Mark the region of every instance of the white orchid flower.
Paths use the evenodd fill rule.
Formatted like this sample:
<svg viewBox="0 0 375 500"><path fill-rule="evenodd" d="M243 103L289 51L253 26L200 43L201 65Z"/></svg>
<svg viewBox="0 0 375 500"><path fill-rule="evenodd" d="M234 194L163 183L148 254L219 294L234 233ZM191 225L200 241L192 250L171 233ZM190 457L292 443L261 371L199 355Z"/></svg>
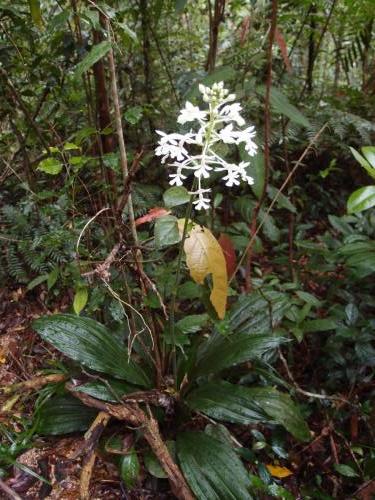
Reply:
<svg viewBox="0 0 375 500"><path fill-rule="evenodd" d="M239 164L229 163L217 153L214 146L220 142L237 145L242 143L249 156L254 156L257 152L257 146L253 139L256 134L254 127L250 126L244 129L238 129L237 126L242 126L246 123L240 114L242 109L240 103L232 103L236 97L224 88L223 82L213 84L211 88L200 84L199 88L204 102L208 103L208 110L203 110L187 101L178 118L178 123L183 124L191 122L198 122L199 127L197 131L191 130L186 134L175 133L167 134L161 131L155 131L161 136L154 154L162 157L162 164L168 159L175 160L168 165L176 169L175 173L170 173L170 185L182 186L190 173L194 174L197 189L192 193L196 198L193 203L196 210L206 210L210 208L210 199L208 193L212 190L204 188L203 183L210 178L211 172L223 172L222 179L227 187L239 186L241 181L251 184L255 181L247 173L248 162L241 161ZM190 154L190 146L194 147L194 154Z"/></svg>

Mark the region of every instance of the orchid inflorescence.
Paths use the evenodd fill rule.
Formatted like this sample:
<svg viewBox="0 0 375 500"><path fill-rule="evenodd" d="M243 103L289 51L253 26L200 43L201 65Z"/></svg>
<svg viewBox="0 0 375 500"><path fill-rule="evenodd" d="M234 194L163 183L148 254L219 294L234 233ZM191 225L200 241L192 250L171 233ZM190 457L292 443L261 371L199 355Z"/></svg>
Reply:
<svg viewBox="0 0 375 500"><path fill-rule="evenodd" d="M208 209L210 205L209 193L211 189L203 187L202 181L209 178L211 172L224 172L222 179L228 187L239 185L241 180L253 185L253 178L248 175L245 169L249 166L249 162L242 161L238 164L226 162L217 152L215 146L221 142L228 144L237 144L244 143L244 147L250 157L257 153L257 145L252 141L256 134L253 125L241 130L234 125L241 127L246 123L240 114L241 108L240 103L234 103L235 95L224 88L223 82L213 84L211 88L199 84L199 90L203 96L203 101L208 103L208 109L203 110L187 101L177 120L181 124L197 121L201 128L196 132L190 131L184 134L178 133L167 134L159 130L155 131L161 136L155 154L161 156L163 164L168 158L174 160L169 166L176 168L175 172L170 174L170 185L182 186L189 173L193 171L196 180L193 184L196 188L191 194L197 198L192 202L197 210ZM194 145L199 148L197 154L189 152L187 148Z"/></svg>

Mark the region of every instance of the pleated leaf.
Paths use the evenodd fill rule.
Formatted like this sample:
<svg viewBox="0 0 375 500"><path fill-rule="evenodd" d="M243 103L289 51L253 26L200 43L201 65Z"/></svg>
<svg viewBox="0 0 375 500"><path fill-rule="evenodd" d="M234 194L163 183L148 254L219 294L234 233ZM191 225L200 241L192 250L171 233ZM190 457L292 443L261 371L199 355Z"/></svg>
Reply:
<svg viewBox="0 0 375 500"><path fill-rule="evenodd" d="M293 436L302 441L310 440L309 430L298 408L288 395L270 387L260 387L250 388L222 381L220 382L211 382L203 385L189 394L187 398L187 403L191 409L202 412L211 417L219 420L248 425L248 424L261 421L267 423L277 423L285 427Z"/></svg>
<svg viewBox="0 0 375 500"><path fill-rule="evenodd" d="M177 454L180 465L184 475L191 488L198 500L252 500L248 490L250 485L248 474L239 458L230 446L202 432L185 432L177 435Z"/></svg>
<svg viewBox="0 0 375 500"><path fill-rule="evenodd" d="M88 407L83 404L77 399L68 395L54 397L50 399L42 406L37 415L37 422L36 433L44 435L59 435L68 433L85 431L91 425L97 414L97 410Z"/></svg>
<svg viewBox="0 0 375 500"><path fill-rule="evenodd" d="M263 295L259 291L254 291L249 295L245 295L240 298L232 310L229 318L231 330L236 333L245 332L250 334L257 333L262 333L269 332L279 324L285 313L291 305L287 294L274 291L264 291Z"/></svg>
<svg viewBox="0 0 375 500"><path fill-rule="evenodd" d="M92 319L69 314L57 314L57 315L41 317L33 323L33 327L44 340L50 343L57 349L70 358L93 370L111 375L116 378L122 379L137 385L148 386L150 382L142 369L129 358L127 350L105 326Z"/></svg>
<svg viewBox="0 0 375 500"><path fill-rule="evenodd" d="M206 375L212 373L216 373L224 369L247 361L261 358L264 354L277 347L288 339L268 334L254 334L250 335L246 332L242 332L227 336L221 335L216 333L207 340L198 353L197 365L193 370L193 375Z"/></svg>

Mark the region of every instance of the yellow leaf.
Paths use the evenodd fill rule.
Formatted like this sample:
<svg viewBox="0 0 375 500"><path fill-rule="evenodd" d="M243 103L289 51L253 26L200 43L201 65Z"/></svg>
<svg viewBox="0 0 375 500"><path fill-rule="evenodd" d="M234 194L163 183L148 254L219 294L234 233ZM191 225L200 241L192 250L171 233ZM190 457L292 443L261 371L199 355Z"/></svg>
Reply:
<svg viewBox="0 0 375 500"><path fill-rule="evenodd" d="M293 474L293 472L287 468L285 467L277 466L279 465L266 464L266 467L269 473L274 477L281 479L289 476Z"/></svg>
<svg viewBox="0 0 375 500"><path fill-rule="evenodd" d="M192 279L199 284L203 284L205 277L212 273L213 287L210 296L210 300L218 315L221 319L225 317L226 302L227 298L228 280L225 258L221 247L218 242L208 228L195 224L188 232L188 235L184 243L184 250L186 254L186 260ZM184 219L180 219L178 224L181 236L183 232Z"/></svg>

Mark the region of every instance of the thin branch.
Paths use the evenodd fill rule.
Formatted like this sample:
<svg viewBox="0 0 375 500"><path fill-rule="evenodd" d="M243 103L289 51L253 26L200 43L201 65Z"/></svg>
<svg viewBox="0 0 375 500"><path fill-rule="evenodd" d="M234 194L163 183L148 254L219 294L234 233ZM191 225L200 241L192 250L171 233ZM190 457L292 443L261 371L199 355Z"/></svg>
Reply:
<svg viewBox="0 0 375 500"><path fill-rule="evenodd" d="M120 153L120 162L122 171L124 190L127 188L127 181L129 174L128 162L122 124L120 102L117 84L117 80L113 49L111 48L109 52L109 63L111 82L111 86L112 98L114 107L115 121ZM133 206L131 192L128 196L127 204L129 212L129 217L132 236L135 245L138 246L138 237L135 222L134 210ZM106 18L106 27L109 41L111 42L111 33L109 21ZM141 257L138 252L140 259L141 261Z"/></svg>
<svg viewBox="0 0 375 500"><path fill-rule="evenodd" d="M252 236L238 263L236 268L231 277L228 284L230 284L241 266L243 262L254 242L256 237L266 221L269 214L274 206L278 200L280 195L283 191L298 168L302 163L304 159L310 150L323 132L328 126L328 122L323 125L323 126L312 139L300 157L295 164L293 168L288 175L282 185L279 189L268 208L261 222Z"/></svg>
<svg viewBox="0 0 375 500"><path fill-rule="evenodd" d="M277 24L277 18L278 0L272 0L272 7L269 34L269 41L267 49L267 67L266 86L264 110L265 121L264 126L264 163L265 171L263 188L256 206L253 213L250 231L252 236L256 229L256 224L260 209L264 201L269 180L270 166L270 148L271 126L271 117L270 104L272 81L272 54L273 46ZM249 291L251 287L251 270L253 253L253 249L251 245L249 248L246 266L245 285L247 291Z"/></svg>
<svg viewBox="0 0 375 500"><path fill-rule="evenodd" d="M87 406L96 408L119 420L125 421L138 428L142 428L144 437L159 461L167 476L171 486L172 491L178 499L185 500L194 500L194 497L183 475L178 466L173 460L168 449L163 440L160 434L158 422L155 419L150 411L146 414L136 403L131 403L119 405L107 403L98 400L86 394L76 391L76 387L71 384L67 384L67 389Z"/></svg>
<svg viewBox="0 0 375 500"><path fill-rule="evenodd" d="M22 498L13 490L2 480L0 478L0 489L5 493L7 497L13 500L22 500Z"/></svg>

